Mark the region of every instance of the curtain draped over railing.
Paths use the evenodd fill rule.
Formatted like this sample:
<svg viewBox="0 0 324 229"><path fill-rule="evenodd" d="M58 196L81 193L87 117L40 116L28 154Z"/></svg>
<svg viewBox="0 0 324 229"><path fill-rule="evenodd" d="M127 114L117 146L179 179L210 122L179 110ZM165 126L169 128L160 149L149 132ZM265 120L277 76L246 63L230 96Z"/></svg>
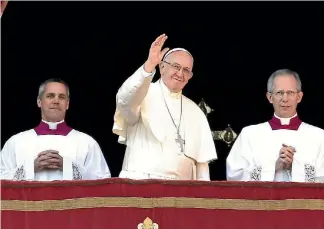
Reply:
<svg viewBox="0 0 324 229"><path fill-rule="evenodd" d="M1 226L6 229L20 229L24 228L37 229L49 229L53 228L76 229L124 229L149 228L172 229L178 228L185 229L235 229L270 229L274 228L297 229L324 229L324 184L251 182L183 181L144 180L136 181L127 179L111 178L102 180L90 181L21 182L7 181L1 181L2 202L1 200L2 215Z"/></svg>

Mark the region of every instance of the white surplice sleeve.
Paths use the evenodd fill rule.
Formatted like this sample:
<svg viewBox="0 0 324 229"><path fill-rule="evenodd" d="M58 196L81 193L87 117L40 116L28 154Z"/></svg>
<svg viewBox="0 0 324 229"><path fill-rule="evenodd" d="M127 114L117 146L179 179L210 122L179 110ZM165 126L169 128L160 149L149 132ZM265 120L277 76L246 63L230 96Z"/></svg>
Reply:
<svg viewBox="0 0 324 229"><path fill-rule="evenodd" d="M73 161L69 158L63 158L63 174L65 165L66 163L66 168L72 168L73 180L91 180L109 178L111 177L111 173L109 169L108 165L103 154L99 145L95 140L91 138L91 140L89 144L87 156L85 161L82 163L79 161Z"/></svg>
<svg viewBox="0 0 324 229"><path fill-rule="evenodd" d="M243 128L237 139L236 139L226 160L226 172L227 180L232 181L250 181L251 179L252 173L254 170L254 176L258 176L251 180L260 180L261 168L259 168L253 163L252 156L251 148L249 144L249 140L247 135L245 132L245 128Z"/></svg>
<svg viewBox="0 0 324 229"><path fill-rule="evenodd" d="M1 173L1 179L14 180L24 180L26 177L26 173L25 169L24 164L17 164L15 150L15 136L12 136L5 144L2 150L1 151L1 165L0 169Z"/></svg>
<svg viewBox="0 0 324 229"><path fill-rule="evenodd" d="M320 145L319 149L319 153L316 159L315 166L315 182L317 182L324 183L324 142Z"/></svg>

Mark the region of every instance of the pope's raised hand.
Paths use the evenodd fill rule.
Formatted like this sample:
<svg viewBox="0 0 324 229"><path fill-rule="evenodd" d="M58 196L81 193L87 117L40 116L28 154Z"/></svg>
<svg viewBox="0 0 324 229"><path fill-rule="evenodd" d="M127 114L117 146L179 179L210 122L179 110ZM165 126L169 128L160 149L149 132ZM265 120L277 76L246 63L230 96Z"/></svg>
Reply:
<svg viewBox="0 0 324 229"><path fill-rule="evenodd" d="M162 48L165 42L168 37L164 34L163 34L156 38L156 39L152 44L149 51L149 55L147 61L145 62L144 67L145 71L149 72L153 72L154 68L159 64L160 64L162 59L165 54L169 49L170 48L164 48L162 51Z"/></svg>

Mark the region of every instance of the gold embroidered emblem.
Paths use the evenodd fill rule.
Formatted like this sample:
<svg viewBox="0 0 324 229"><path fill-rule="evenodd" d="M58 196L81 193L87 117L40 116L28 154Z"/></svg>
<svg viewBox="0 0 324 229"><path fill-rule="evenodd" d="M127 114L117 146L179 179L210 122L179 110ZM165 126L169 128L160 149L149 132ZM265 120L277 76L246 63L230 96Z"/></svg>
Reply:
<svg viewBox="0 0 324 229"><path fill-rule="evenodd" d="M144 223L139 223L137 228L140 229L158 229L159 227L157 223L153 223L153 221L148 217L142 222Z"/></svg>

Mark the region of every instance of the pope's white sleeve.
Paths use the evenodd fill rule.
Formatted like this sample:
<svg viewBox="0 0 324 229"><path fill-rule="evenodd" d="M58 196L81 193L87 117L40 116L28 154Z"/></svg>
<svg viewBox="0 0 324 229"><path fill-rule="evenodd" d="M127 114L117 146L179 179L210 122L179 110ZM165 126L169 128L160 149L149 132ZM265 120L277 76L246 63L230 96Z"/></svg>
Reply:
<svg viewBox="0 0 324 229"><path fill-rule="evenodd" d="M197 163L196 168L197 175L196 176L197 180L201 180L210 181L210 175L209 166L208 162L204 162L206 163Z"/></svg>
<svg viewBox="0 0 324 229"><path fill-rule="evenodd" d="M151 82L156 71L155 68L152 73L149 73L144 70L144 65L142 65L137 71L125 81L119 89L116 96L116 102L117 108L125 119L128 124L132 125L136 123L139 117L140 107L148 91Z"/></svg>
<svg viewBox="0 0 324 229"><path fill-rule="evenodd" d="M207 119L205 115L200 110L201 118L200 129L200 133L196 133L198 137L199 135L200 141L200 147L198 155L199 156L194 159L196 159L198 163L203 163L213 161L218 159L217 153L215 145L210 127Z"/></svg>

